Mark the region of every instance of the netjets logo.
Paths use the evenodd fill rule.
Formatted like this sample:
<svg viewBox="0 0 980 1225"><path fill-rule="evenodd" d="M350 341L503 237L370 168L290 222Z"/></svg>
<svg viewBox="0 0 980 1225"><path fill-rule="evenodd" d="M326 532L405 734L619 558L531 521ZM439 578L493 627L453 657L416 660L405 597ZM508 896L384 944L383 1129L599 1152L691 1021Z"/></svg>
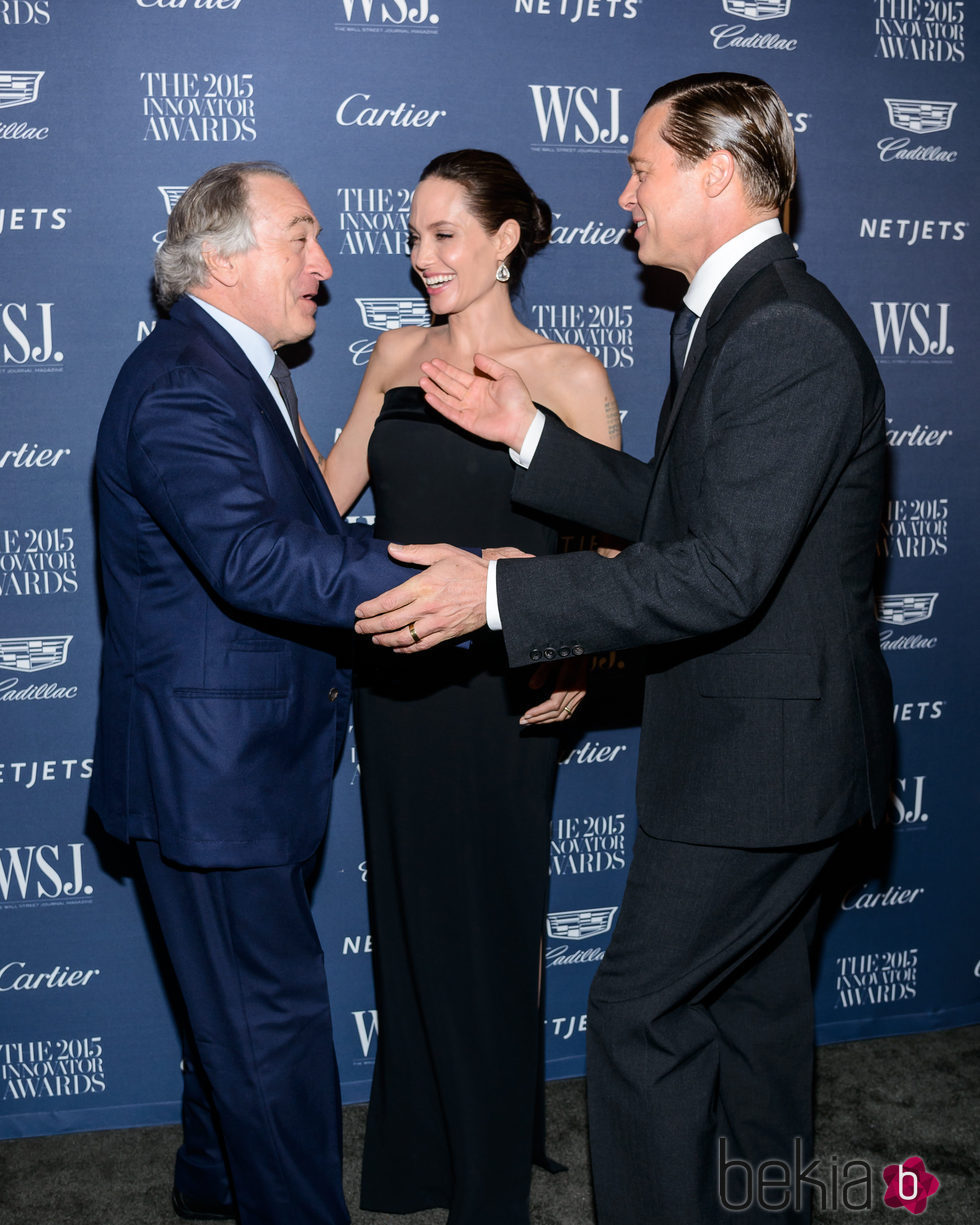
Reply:
<svg viewBox="0 0 980 1225"><path fill-rule="evenodd" d="M12 638L0 638L0 669L22 674L36 672L60 666L66 662L69 644L74 635L57 636Z"/></svg>
<svg viewBox="0 0 980 1225"><path fill-rule="evenodd" d="M756 21L761 21L784 17L790 12L791 0L723 0L723 8L726 13L734 17Z"/></svg>
<svg viewBox="0 0 980 1225"><path fill-rule="evenodd" d="M40 79L45 75L44 71L0 71L0 109L30 104L37 100Z"/></svg>
<svg viewBox="0 0 980 1225"><path fill-rule="evenodd" d="M575 940L586 940L611 931L613 919L618 907L612 906L562 912L552 912L547 915L547 934L550 939Z"/></svg>
<svg viewBox="0 0 980 1225"><path fill-rule="evenodd" d="M953 112L957 106L956 102L885 98L890 124L897 129L917 134L921 134L948 130L951 126Z"/></svg>
<svg viewBox="0 0 980 1225"><path fill-rule="evenodd" d="M883 595L879 598L877 610L877 620L882 623L897 626L903 626L927 620L931 618L938 593L918 593Z"/></svg>
<svg viewBox="0 0 980 1225"><path fill-rule="evenodd" d="M629 142L629 136L621 130L621 87L529 84L540 136L540 144L531 145L536 149L573 146L588 151L618 151Z"/></svg>
<svg viewBox="0 0 980 1225"><path fill-rule="evenodd" d="M425 301L419 297L407 298L379 297L355 299L359 309L363 325L374 331L394 330L409 325L428 327L432 319ZM373 338L361 338L350 344L349 348L354 366L366 365L376 342Z"/></svg>

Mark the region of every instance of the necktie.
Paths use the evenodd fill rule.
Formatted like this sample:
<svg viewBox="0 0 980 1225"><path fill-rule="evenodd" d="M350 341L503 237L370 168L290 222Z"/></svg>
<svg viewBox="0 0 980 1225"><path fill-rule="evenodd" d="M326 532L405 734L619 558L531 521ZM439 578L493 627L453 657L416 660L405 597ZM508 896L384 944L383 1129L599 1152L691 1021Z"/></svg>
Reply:
<svg viewBox="0 0 980 1225"><path fill-rule="evenodd" d="M278 387L287 409L297 443L301 442L301 434L299 425L298 402L289 369L277 352L272 370L272 375Z"/></svg>
<svg viewBox="0 0 980 1225"><path fill-rule="evenodd" d="M688 306L682 305L675 315L671 328L671 374L672 386L676 388L680 380L683 369L690 336L698 317Z"/></svg>

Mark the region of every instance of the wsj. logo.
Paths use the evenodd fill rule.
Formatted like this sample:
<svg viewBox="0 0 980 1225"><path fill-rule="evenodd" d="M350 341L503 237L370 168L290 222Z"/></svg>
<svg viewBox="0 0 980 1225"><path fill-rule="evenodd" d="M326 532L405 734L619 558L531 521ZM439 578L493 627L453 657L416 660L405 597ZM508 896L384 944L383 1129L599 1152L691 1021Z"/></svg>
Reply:
<svg viewBox="0 0 980 1225"><path fill-rule="evenodd" d="M3 363L16 367L51 363L50 369L61 364L65 354L54 349L52 321L53 302L0 304L0 339L4 340L0 354Z"/></svg>
<svg viewBox="0 0 980 1225"><path fill-rule="evenodd" d="M725 12L732 16L756 21L760 21L783 17L788 15L791 7L791 0L723 0L723 7Z"/></svg>
<svg viewBox="0 0 980 1225"><path fill-rule="evenodd" d="M931 618L938 593L926 593L881 595L878 602L877 618L880 622L891 625L902 626L926 620Z"/></svg>
<svg viewBox="0 0 980 1225"><path fill-rule="evenodd" d="M378 1032L378 1014L376 1009L353 1011L353 1015L363 1056L365 1060L374 1058L372 1047L375 1044Z"/></svg>
<svg viewBox="0 0 980 1225"><path fill-rule="evenodd" d="M949 303L879 301L871 303L874 315L879 354L883 360L904 360L909 358L940 359L953 356L956 348L948 343Z"/></svg>
<svg viewBox="0 0 980 1225"><path fill-rule="evenodd" d="M547 936L552 939L583 940L607 933L611 930L613 918L618 907L595 907L588 909L563 912L550 912L547 917Z"/></svg>
<svg viewBox="0 0 980 1225"><path fill-rule="evenodd" d="M174 206L187 189L186 186L157 186L163 198L167 216L171 215ZM164 229L156 232L153 237L154 244L158 249L166 237L167 231L166 226Z"/></svg>
<svg viewBox="0 0 980 1225"><path fill-rule="evenodd" d="M47 25L50 21L50 14L48 10L49 0L3 0L0 10L0 22L5 25Z"/></svg>
<svg viewBox="0 0 980 1225"><path fill-rule="evenodd" d="M382 27L386 25L415 27L437 25L440 19L438 14L431 9L429 0L418 0L417 4L410 7L407 0L358 0L340 0L344 13L344 20L350 24L368 27Z"/></svg>
<svg viewBox="0 0 980 1225"><path fill-rule="evenodd" d="M890 125L898 130L918 135L930 134L949 130L957 102L914 99L884 98ZM946 149L938 145L913 145L910 136L879 139L878 145L880 161L921 161L951 163L957 160L958 151Z"/></svg>
<svg viewBox="0 0 980 1225"><path fill-rule="evenodd" d="M629 141L629 135L621 130L621 88L565 85L551 85L529 84L542 146L572 144L601 151L605 148L627 145Z"/></svg>
<svg viewBox="0 0 980 1225"><path fill-rule="evenodd" d="M46 74L42 71L0 71L0 109L32 104L37 100L40 80Z"/></svg>
<svg viewBox="0 0 980 1225"><path fill-rule="evenodd" d="M377 331L395 330L408 325L428 327L432 319L426 303L421 297L409 298L355 298L360 311L362 322L365 327ZM352 343L349 348L355 366L366 365L376 342L372 339L366 338Z"/></svg>
<svg viewBox="0 0 980 1225"><path fill-rule="evenodd" d="M62 665L66 662L68 645L72 640L72 635L24 638L8 638L0 639L0 669L20 673L31 673Z"/></svg>
<svg viewBox="0 0 980 1225"><path fill-rule="evenodd" d="M93 887L84 883L82 856L83 843L72 843L67 846L68 853L62 858L62 847L51 845L0 848L0 902L10 905L26 903L35 904L48 904L92 895Z"/></svg>
<svg viewBox="0 0 980 1225"><path fill-rule="evenodd" d="M923 808L923 793L925 776L916 776L909 779L899 778L895 780L896 788L890 797L893 811L889 821L895 826L922 828L929 820L929 815Z"/></svg>

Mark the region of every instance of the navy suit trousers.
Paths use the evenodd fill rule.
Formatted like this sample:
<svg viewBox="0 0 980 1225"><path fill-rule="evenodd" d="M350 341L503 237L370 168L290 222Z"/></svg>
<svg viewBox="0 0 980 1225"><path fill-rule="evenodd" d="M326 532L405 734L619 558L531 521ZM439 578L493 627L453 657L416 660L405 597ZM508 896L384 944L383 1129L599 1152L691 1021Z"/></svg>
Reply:
<svg viewBox="0 0 980 1225"><path fill-rule="evenodd" d="M149 891L185 1005L199 1063L210 1094L213 1135L208 1137L207 1113L196 1108L194 1134L177 1167L177 1177L196 1161L198 1177L193 1186L177 1186L187 1194L223 1200L229 1183L243 1225L347 1225L349 1218L343 1195L340 1096L322 951L306 893L309 863L233 870L202 870L183 867L163 859L155 842L141 840L137 844ZM227 1163L227 1184L216 1169L211 1187L202 1185L207 1167L223 1148Z"/></svg>

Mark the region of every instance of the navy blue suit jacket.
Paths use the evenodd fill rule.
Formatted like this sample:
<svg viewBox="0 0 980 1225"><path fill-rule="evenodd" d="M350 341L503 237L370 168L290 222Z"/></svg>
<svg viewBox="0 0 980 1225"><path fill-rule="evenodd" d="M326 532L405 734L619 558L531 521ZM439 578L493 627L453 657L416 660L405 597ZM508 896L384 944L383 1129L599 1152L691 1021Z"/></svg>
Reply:
<svg viewBox="0 0 980 1225"><path fill-rule="evenodd" d="M131 355L116 381L101 424L96 452L101 560L107 615L91 802L107 831L121 839L154 838L167 858L188 866L236 868L299 862L313 854L325 832L333 770L348 724L349 676L337 663L337 651L347 649L356 604L404 580L406 571L387 557L385 544L342 522L306 450L294 443L272 394L232 337L193 301L183 297Z"/></svg>

